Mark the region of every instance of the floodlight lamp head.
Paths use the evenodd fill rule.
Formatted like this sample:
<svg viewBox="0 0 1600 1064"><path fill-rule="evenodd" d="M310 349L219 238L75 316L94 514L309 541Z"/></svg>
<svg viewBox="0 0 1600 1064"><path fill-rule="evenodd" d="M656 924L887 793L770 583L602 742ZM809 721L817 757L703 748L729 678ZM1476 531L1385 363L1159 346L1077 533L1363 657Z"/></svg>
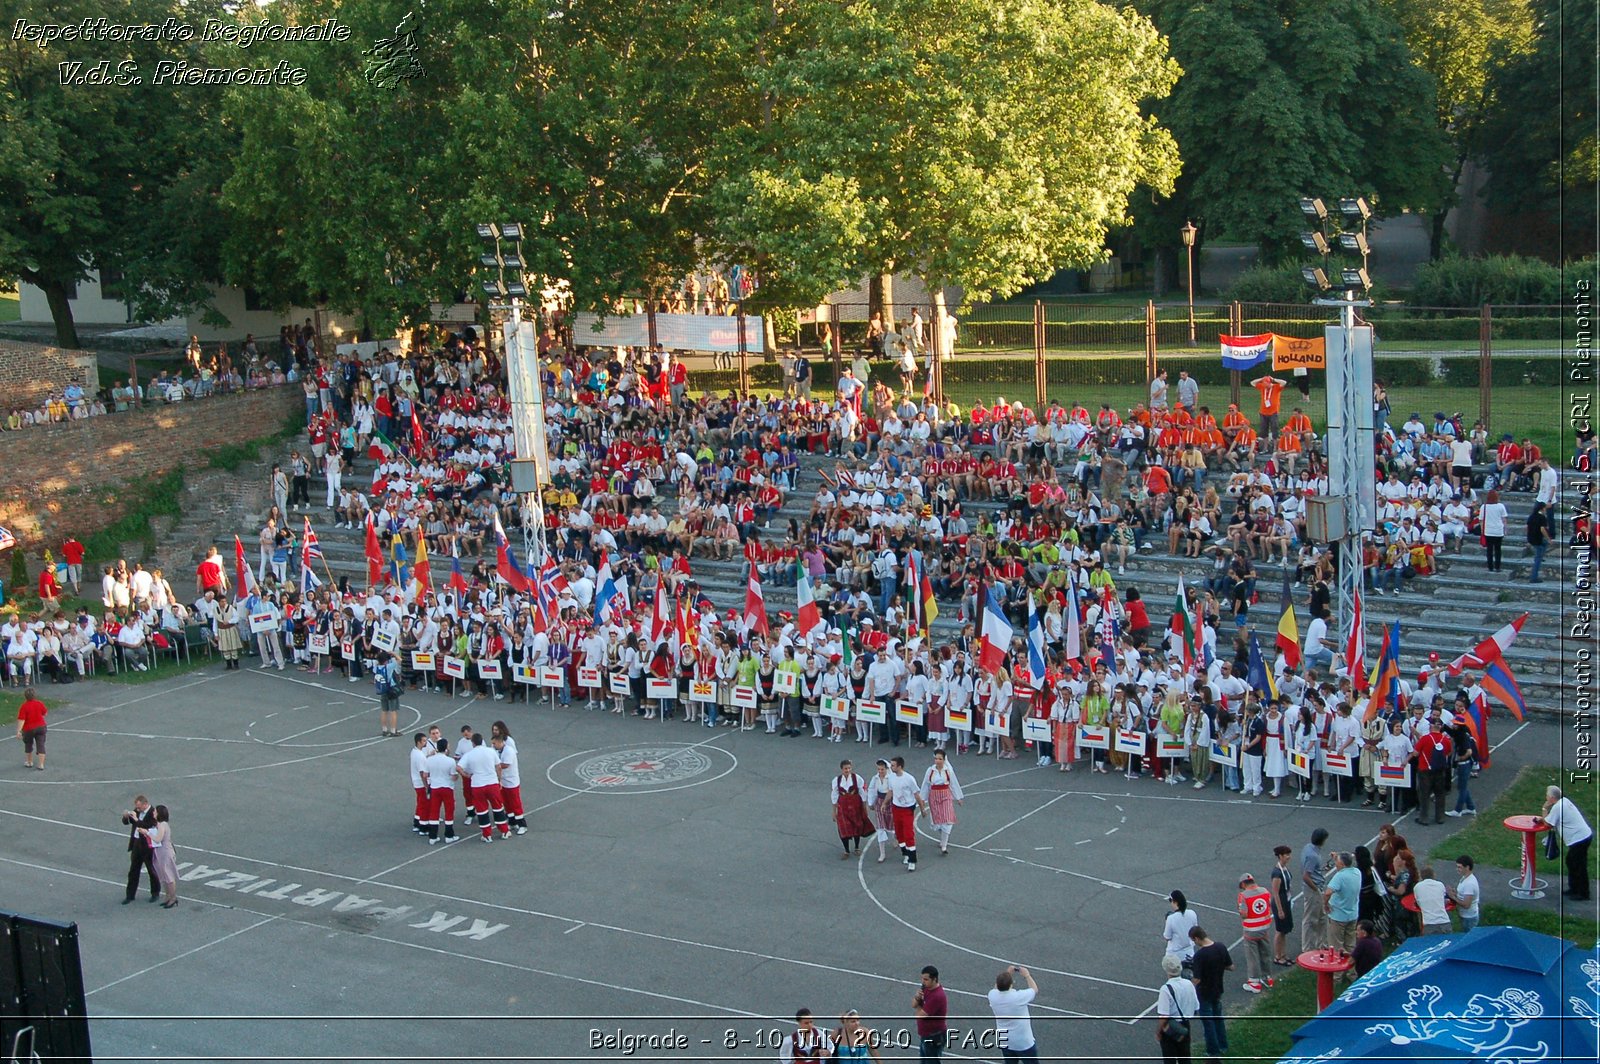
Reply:
<svg viewBox="0 0 1600 1064"><path fill-rule="evenodd" d="M522 299L527 297L528 291L524 283L514 280L508 282L505 287L505 292L510 298L517 299Z"/></svg>
<svg viewBox="0 0 1600 1064"><path fill-rule="evenodd" d="M496 240L497 235L496 227L489 223L476 223L476 232L479 238L490 241Z"/></svg>
<svg viewBox="0 0 1600 1064"><path fill-rule="evenodd" d="M498 268L501 264L500 258L494 253L490 252L486 252L480 255L480 264L484 267L493 269Z"/></svg>
<svg viewBox="0 0 1600 1064"><path fill-rule="evenodd" d="M1303 246L1322 255L1328 254L1329 246L1322 233L1315 231L1303 231L1300 235L1300 240Z"/></svg>
<svg viewBox="0 0 1600 1064"><path fill-rule="evenodd" d="M1340 247L1344 250L1355 252L1365 257L1370 253L1370 247L1365 235L1359 232L1353 233L1340 233L1339 240Z"/></svg>
<svg viewBox="0 0 1600 1064"><path fill-rule="evenodd" d="M491 298L503 298L505 294L504 288L498 280L485 280L480 283L484 294Z"/></svg>
<svg viewBox="0 0 1600 1064"><path fill-rule="evenodd" d="M1370 278L1366 269L1358 267L1346 267L1341 272L1341 280L1344 286L1365 290L1371 287Z"/></svg>
<svg viewBox="0 0 1600 1064"><path fill-rule="evenodd" d="M1307 266L1302 268L1301 275L1306 284L1315 291L1319 292L1326 291L1329 287L1329 281L1324 271L1317 267Z"/></svg>
<svg viewBox="0 0 1600 1064"><path fill-rule="evenodd" d="M523 231L520 223L501 223L499 228L501 238L508 240L521 240L523 237Z"/></svg>
<svg viewBox="0 0 1600 1064"><path fill-rule="evenodd" d="M1319 223L1327 218L1327 209L1321 198L1309 197L1302 197L1299 201L1299 206L1303 214L1313 221Z"/></svg>
<svg viewBox="0 0 1600 1064"><path fill-rule="evenodd" d="M1363 197L1348 197L1339 199L1339 211L1348 218L1364 222L1371 218L1371 212L1369 204Z"/></svg>
<svg viewBox="0 0 1600 1064"><path fill-rule="evenodd" d="M502 255L502 263L506 269L517 271L523 271L526 267L526 263L523 257L518 252L511 252Z"/></svg>

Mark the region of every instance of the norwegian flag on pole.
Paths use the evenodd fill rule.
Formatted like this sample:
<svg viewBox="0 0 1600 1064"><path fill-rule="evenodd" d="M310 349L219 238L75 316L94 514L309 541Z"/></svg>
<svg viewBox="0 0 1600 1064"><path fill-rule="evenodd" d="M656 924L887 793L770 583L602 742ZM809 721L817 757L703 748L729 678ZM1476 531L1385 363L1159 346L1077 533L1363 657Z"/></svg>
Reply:
<svg viewBox="0 0 1600 1064"><path fill-rule="evenodd" d="M1482 668L1502 658L1504 653L1514 642L1529 617L1529 613L1525 613L1515 620L1504 626L1487 639L1480 642L1474 650L1453 660L1448 667L1448 674L1453 677L1458 675L1467 668Z"/></svg>
<svg viewBox="0 0 1600 1064"><path fill-rule="evenodd" d="M256 582L254 574L245 560L245 552L240 538L236 534L235 541L236 597L241 600L249 597L256 590Z"/></svg>
<svg viewBox="0 0 1600 1064"><path fill-rule="evenodd" d="M744 614L745 625L750 632L768 634L770 630L762 589L753 566L748 583Z"/></svg>
<svg viewBox="0 0 1600 1064"><path fill-rule="evenodd" d="M985 585L984 590L984 600L979 643L979 665L983 671L991 673L998 671L1002 666L1012 641L1013 629L1006 617L1001 604L996 596L992 585Z"/></svg>
<svg viewBox="0 0 1600 1064"><path fill-rule="evenodd" d="M1345 652L1345 665L1354 690L1359 693L1368 690L1369 684L1365 661L1364 620L1360 582L1357 581L1354 596L1352 628Z"/></svg>

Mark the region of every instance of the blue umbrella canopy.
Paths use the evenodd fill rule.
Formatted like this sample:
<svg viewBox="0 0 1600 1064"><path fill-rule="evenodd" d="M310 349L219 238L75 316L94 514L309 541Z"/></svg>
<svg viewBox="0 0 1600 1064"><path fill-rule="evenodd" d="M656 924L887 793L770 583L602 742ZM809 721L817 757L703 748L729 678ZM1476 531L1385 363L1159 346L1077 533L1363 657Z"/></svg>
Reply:
<svg viewBox="0 0 1600 1064"><path fill-rule="evenodd" d="M1316 1017L1294 1033L1294 1048L1279 1064L1356 1060L1368 1062L1480 1058L1495 1064L1533 1064L1544 1061L1577 1060L1595 1061L1600 1050L1600 946L1586 952L1562 939L1510 927L1480 927L1467 934L1411 938Z"/></svg>

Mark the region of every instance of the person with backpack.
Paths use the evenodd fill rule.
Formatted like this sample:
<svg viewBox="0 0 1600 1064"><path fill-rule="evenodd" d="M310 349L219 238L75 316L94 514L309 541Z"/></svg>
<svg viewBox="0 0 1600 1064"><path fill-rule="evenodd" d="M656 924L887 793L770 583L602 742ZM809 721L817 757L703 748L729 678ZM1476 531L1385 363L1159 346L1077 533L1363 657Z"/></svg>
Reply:
<svg viewBox="0 0 1600 1064"><path fill-rule="evenodd" d="M1158 1022L1157 1033L1163 1064L1175 1064L1191 1059L1191 1020L1200 1007L1194 982L1183 976L1180 959L1175 954L1166 954L1161 961L1166 980L1158 990L1157 1012Z"/></svg>

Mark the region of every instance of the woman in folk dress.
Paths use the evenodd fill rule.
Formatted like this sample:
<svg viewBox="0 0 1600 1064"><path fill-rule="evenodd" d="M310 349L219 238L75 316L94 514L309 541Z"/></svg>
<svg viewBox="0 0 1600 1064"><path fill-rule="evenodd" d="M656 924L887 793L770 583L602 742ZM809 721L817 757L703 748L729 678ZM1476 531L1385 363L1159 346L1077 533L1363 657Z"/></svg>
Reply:
<svg viewBox="0 0 1600 1064"><path fill-rule="evenodd" d="M847 759L840 763L840 771L831 783L831 800L833 815L843 850L840 860L849 859L854 842L854 852L860 854L860 841L877 833L868 816L864 801L867 783L853 771L853 763Z"/></svg>
<svg viewBox="0 0 1600 1064"><path fill-rule="evenodd" d="M1264 768L1265 776L1272 782L1270 797L1277 798L1281 796L1283 780L1288 774L1288 764L1286 750L1291 725L1281 710L1279 702L1275 701L1269 707L1265 718L1266 728L1266 746Z"/></svg>
<svg viewBox="0 0 1600 1064"><path fill-rule="evenodd" d="M1081 706L1073 697L1064 679L1056 686L1056 700L1051 711L1058 771L1070 772L1076 759L1076 748L1077 728L1081 718Z"/></svg>
<svg viewBox="0 0 1600 1064"><path fill-rule="evenodd" d="M871 812L871 820L875 826L879 853L877 862L882 863L886 857L886 843L893 835L892 792L889 785L888 774L889 766L885 758L876 760L876 775L869 781L865 801Z"/></svg>
<svg viewBox="0 0 1600 1064"><path fill-rule="evenodd" d="M922 797L929 807L932 824L938 834L941 855L947 854L950 834L956 822L955 804L964 804L963 793L953 768L947 764L945 751L937 750L934 755L934 763L926 770L921 787Z"/></svg>

